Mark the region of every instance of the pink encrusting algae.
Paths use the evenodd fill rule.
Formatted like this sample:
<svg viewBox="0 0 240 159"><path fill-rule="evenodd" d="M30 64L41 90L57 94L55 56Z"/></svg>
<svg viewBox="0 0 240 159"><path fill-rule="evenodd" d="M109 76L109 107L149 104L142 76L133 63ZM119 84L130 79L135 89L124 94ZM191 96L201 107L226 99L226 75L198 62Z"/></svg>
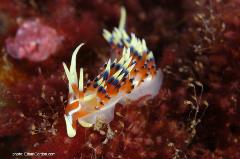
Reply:
<svg viewBox="0 0 240 159"><path fill-rule="evenodd" d="M55 54L62 40L62 37L57 33L55 29L47 25L40 21L40 19L35 19L33 20L27 20L21 24L20 28L17 31L15 38L8 38L6 41L6 45L7 53L11 56L16 59L28 59L29 61L38 62L46 60L50 55Z"/></svg>

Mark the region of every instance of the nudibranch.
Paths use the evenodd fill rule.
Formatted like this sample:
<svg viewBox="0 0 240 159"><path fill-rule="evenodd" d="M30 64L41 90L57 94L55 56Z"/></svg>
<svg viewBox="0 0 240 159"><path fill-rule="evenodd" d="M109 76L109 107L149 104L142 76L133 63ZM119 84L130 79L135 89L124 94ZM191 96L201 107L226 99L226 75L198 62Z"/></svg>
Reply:
<svg viewBox="0 0 240 159"><path fill-rule="evenodd" d="M154 58L153 53L147 49L145 40L137 38L132 32L129 36L125 29L126 17L126 12L124 8L121 8L121 15L119 27L114 29L112 33L106 30L103 31L103 36L107 42L111 45L112 48L121 52L121 58L112 60L110 58L107 63L103 67L102 72L93 80L84 86L83 68L80 68L80 73L78 78L76 67L76 57L79 50L83 44L78 46L73 53L69 70L64 62L63 65L69 84L69 92L68 103L65 109L65 119L68 137L74 137L76 134L76 129L77 123L84 127L91 127L99 119L106 124L113 120L115 104L119 102L125 103L124 102L138 99L141 97L146 96L155 97L158 93L162 82L163 76L161 70L157 69Z"/></svg>

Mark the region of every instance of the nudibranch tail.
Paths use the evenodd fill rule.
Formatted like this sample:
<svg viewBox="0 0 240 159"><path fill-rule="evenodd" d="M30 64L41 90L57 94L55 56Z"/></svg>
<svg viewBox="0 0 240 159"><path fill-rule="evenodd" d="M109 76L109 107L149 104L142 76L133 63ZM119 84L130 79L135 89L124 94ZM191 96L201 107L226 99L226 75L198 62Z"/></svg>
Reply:
<svg viewBox="0 0 240 159"><path fill-rule="evenodd" d="M125 8L121 8L121 16L119 26L118 28L114 28L113 33L103 29L103 36L108 43L118 52L121 53L121 57L113 60L109 59L107 63L103 66L102 71L95 79L91 81L85 86L84 85L83 69L81 67L79 73L79 79L77 74L76 65L77 53L83 44L81 44L74 50L69 70L64 62L63 65L69 84L69 93L68 104L66 107L64 115L67 129L67 133L69 137L74 137L76 134L76 126L77 122L84 127L91 127L99 119L106 124L113 121L115 104L119 102L125 103L124 102L129 100L135 100L143 96L153 97L157 95L161 86L163 76L161 70L157 70L153 54L148 48L145 39L139 39L136 35L132 33L130 35L125 31L126 19L126 12Z"/></svg>

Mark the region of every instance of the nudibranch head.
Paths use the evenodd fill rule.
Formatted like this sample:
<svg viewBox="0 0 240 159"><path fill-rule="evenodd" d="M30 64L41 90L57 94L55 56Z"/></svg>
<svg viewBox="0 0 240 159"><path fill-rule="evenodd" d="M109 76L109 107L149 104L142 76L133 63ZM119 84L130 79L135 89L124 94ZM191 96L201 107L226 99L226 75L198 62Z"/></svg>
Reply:
<svg viewBox="0 0 240 159"><path fill-rule="evenodd" d="M152 97L157 95L161 85L163 76L160 70L156 69L154 57L152 52L148 50L145 40L137 38L134 34L128 35L124 28L125 26L126 14L125 9L122 9L119 27L114 29L112 33L106 30L103 31L103 35L107 42L110 43L113 48L118 50L121 54L121 58L112 60L109 59L103 67L102 71L95 79L84 86L83 68L80 68L79 78L76 69L76 58L79 50L83 44L80 44L73 53L69 70L64 62L63 65L69 84L69 91L68 104L66 107L64 115L67 129L67 133L69 137L74 137L76 134L76 128L77 122L84 127L91 127L99 118L103 123L108 123L113 119L115 104L118 102L124 102L127 100L134 100L147 95Z"/></svg>

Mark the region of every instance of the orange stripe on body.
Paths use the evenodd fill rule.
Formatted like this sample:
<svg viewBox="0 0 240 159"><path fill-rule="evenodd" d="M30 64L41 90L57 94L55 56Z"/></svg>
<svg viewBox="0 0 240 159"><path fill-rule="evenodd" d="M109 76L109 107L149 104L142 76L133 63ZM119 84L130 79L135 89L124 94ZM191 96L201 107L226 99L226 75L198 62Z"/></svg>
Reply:
<svg viewBox="0 0 240 159"><path fill-rule="evenodd" d="M76 128L76 124L78 119L88 114L89 114L89 113L82 110L79 111L73 114L73 116L72 121L73 119L72 124L72 126L75 130Z"/></svg>
<svg viewBox="0 0 240 159"><path fill-rule="evenodd" d="M156 69L153 67L155 63L152 61L150 63L149 61L148 68L150 68L150 74L153 76L155 76L156 72Z"/></svg>
<svg viewBox="0 0 240 159"><path fill-rule="evenodd" d="M79 103L80 102L76 101L72 103L67 105L65 110L65 114L67 114L74 109L76 109L78 107Z"/></svg>
<svg viewBox="0 0 240 159"><path fill-rule="evenodd" d="M83 96L83 92L79 91L79 90L76 84L72 84L72 88L75 96L77 97L75 98L82 98Z"/></svg>
<svg viewBox="0 0 240 159"><path fill-rule="evenodd" d="M106 95L107 94L100 93L102 92L97 92L97 95L103 103L109 102L107 101L109 100Z"/></svg>
<svg viewBox="0 0 240 159"><path fill-rule="evenodd" d="M132 84L129 79L127 80L126 81L122 86L120 89L120 90L125 92L128 93L132 90Z"/></svg>
<svg viewBox="0 0 240 159"><path fill-rule="evenodd" d="M148 72L147 68L142 68L144 69L141 69L139 73L140 75L140 81L144 80L147 76L147 72Z"/></svg>
<svg viewBox="0 0 240 159"><path fill-rule="evenodd" d="M118 89L114 86L111 84L107 84L107 90L106 90L109 95L109 96L113 96L117 95L118 91Z"/></svg>

